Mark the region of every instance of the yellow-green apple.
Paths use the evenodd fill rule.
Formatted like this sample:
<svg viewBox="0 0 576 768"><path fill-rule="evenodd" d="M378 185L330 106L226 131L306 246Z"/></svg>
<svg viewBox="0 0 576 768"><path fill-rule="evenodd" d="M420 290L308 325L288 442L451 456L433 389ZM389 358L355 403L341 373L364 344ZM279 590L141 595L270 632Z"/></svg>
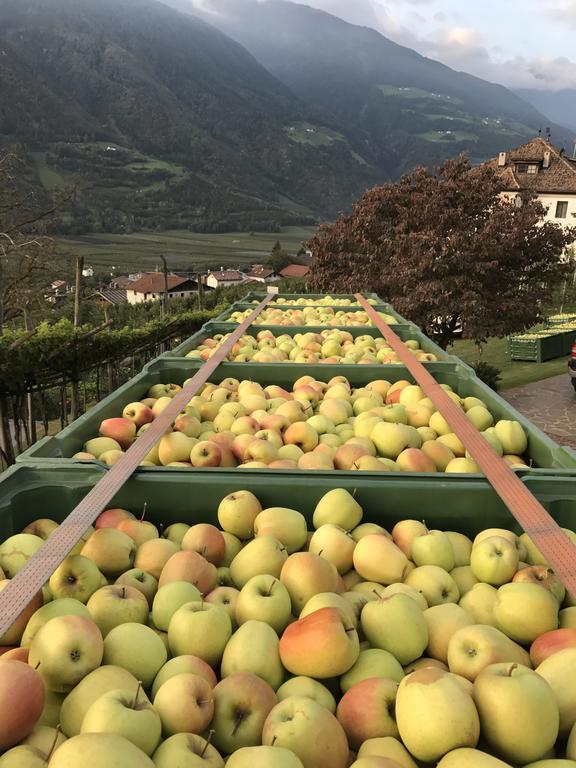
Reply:
<svg viewBox="0 0 576 768"><path fill-rule="evenodd" d="M44 708L38 722L38 726L48 726L54 728L60 724L61 717L60 715L62 703L65 699L67 695L47 690L45 690Z"/></svg>
<svg viewBox="0 0 576 768"><path fill-rule="evenodd" d="M151 688L151 694L153 699L160 687L172 677L181 674L192 674L200 676L208 682L211 688L214 688L218 681L215 673L208 663L198 657L191 655L181 655L168 660L163 666L158 673Z"/></svg>
<svg viewBox="0 0 576 768"><path fill-rule="evenodd" d="M356 613L355 607L351 601L345 599L343 595L338 594L334 592L324 592L312 596L307 602L300 613L299 618L303 618L320 609L328 607L337 609L341 614L343 621L357 629L359 622L359 614ZM367 602L362 600L363 596L358 593L355 594L360 598L358 605L362 606Z"/></svg>
<svg viewBox="0 0 576 768"><path fill-rule="evenodd" d="M152 628L134 622L127 622L112 629L107 635L104 641L104 650L103 663L122 667L132 673L143 685L146 689L150 687L160 669L167 662L167 653L163 642ZM138 653L133 652L137 647Z"/></svg>
<svg viewBox="0 0 576 768"><path fill-rule="evenodd" d="M53 520L45 518L41 518L33 521L22 530L22 533L31 534L39 537L46 541L59 526L57 522Z"/></svg>
<svg viewBox="0 0 576 768"><path fill-rule="evenodd" d="M549 684L553 691L559 708L560 716L560 724L559 731L561 736L567 736L576 721L576 648L566 648L548 657L536 668L536 672Z"/></svg>
<svg viewBox="0 0 576 768"><path fill-rule="evenodd" d="M341 690L345 693L353 686L362 681L372 678L385 678L393 680L399 683L404 676L403 668L396 658L389 652L385 650L376 648L371 648L361 651L358 658L355 663L348 672L341 676L340 681Z"/></svg>
<svg viewBox="0 0 576 768"><path fill-rule="evenodd" d="M336 715L346 734L350 745L353 750L358 750L361 744L368 739L389 736L395 737L399 736L394 714L394 707L398 685L396 681L387 678L377 677L366 679L357 683L346 692L338 704Z"/></svg>
<svg viewBox="0 0 576 768"><path fill-rule="evenodd" d="M99 460L103 462L108 466L113 466L116 462L120 460L124 454L124 452L120 450L114 450L110 451L106 451L100 455Z"/></svg>
<svg viewBox="0 0 576 768"><path fill-rule="evenodd" d="M425 535L428 531L426 525L421 521L409 519L405 519L396 523L392 530L392 537L394 542L404 553L407 558L410 557L413 541L418 537Z"/></svg>
<svg viewBox="0 0 576 768"><path fill-rule="evenodd" d="M72 455L72 458L79 461L90 461L95 459L96 457L92 454L85 451L78 451Z"/></svg>
<svg viewBox="0 0 576 768"><path fill-rule="evenodd" d="M294 444L301 448L305 453L313 450L318 445L319 437L315 429L307 422L295 422L287 427L284 431L283 438L285 444Z"/></svg>
<svg viewBox="0 0 576 768"><path fill-rule="evenodd" d="M235 615L237 623L241 625L250 620L255 620L265 622L271 626L277 633L281 633L290 621L292 609L290 595L284 584L278 579L272 576L264 574L260 574L251 578L241 589L236 602Z"/></svg>
<svg viewBox="0 0 576 768"><path fill-rule="evenodd" d="M523 568L516 573L511 581L516 582L523 582L523 581L535 583L548 589L556 598L561 605L564 600L566 591L564 586L552 569L546 566L535 565Z"/></svg>
<svg viewBox="0 0 576 768"><path fill-rule="evenodd" d="M454 567L468 566L470 563L470 556L473 544L469 537L461 533L453 531L445 531L452 544L454 555Z"/></svg>
<svg viewBox="0 0 576 768"><path fill-rule="evenodd" d="M199 734L205 731L212 719L214 712L213 690L209 684L203 677L189 673L183 673L170 678L159 687L154 698L154 708L159 714L162 724L162 734L166 738L177 733L192 733Z"/></svg>
<svg viewBox="0 0 576 768"><path fill-rule="evenodd" d="M312 676L321 679L343 674L351 668L359 654L359 643L358 636L351 622L347 622L337 608L327 607L318 610L289 625L281 636L279 649L281 661L285 668L294 675Z"/></svg>
<svg viewBox="0 0 576 768"><path fill-rule="evenodd" d="M348 573L353 566L353 554L356 544L354 538L341 527L331 524L326 524L319 527L312 536L309 543L309 551L319 555L332 562L336 567L340 574Z"/></svg>
<svg viewBox="0 0 576 768"><path fill-rule="evenodd" d="M99 628L91 619L80 615L63 615L52 618L38 630L31 643L29 658L29 665L38 669L46 688L62 693L70 691L84 677L101 664L103 656L103 641Z"/></svg>
<svg viewBox="0 0 576 768"><path fill-rule="evenodd" d="M143 424L149 423L154 420L154 415L149 407L142 402L136 401L125 406L122 412L122 417L134 423L136 428L140 428Z"/></svg>
<svg viewBox="0 0 576 768"><path fill-rule="evenodd" d="M475 461L469 458L457 457L449 462L444 471L447 473L477 473L481 471Z"/></svg>
<svg viewBox="0 0 576 768"><path fill-rule="evenodd" d="M388 537L378 534L371 534L360 539L353 552L353 563L356 570L365 580L377 582L386 585L403 580L408 568L408 559L399 547Z"/></svg>
<svg viewBox="0 0 576 768"><path fill-rule="evenodd" d="M159 581L159 588L173 581L187 581L195 585L202 595L208 594L217 585L217 576L216 567L200 554L194 551L180 551L173 554L163 567Z"/></svg>
<svg viewBox="0 0 576 768"><path fill-rule="evenodd" d="M297 756L291 750L280 747L259 745L261 746L245 747L238 750L231 755L227 762L228 768L303 768L303 764Z"/></svg>
<svg viewBox="0 0 576 768"><path fill-rule="evenodd" d="M223 558L220 565L228 568L234 558L242 548L243 545L240 539L236 536L226 531L222 531L225 544L225 549Z"/></svg>
<svg viewBox="0 0 576 768"><path fill-rule="evenodd" d="M255 436L248 444L244 454L244 461L258 461L266 465L278 459L278 449L271 440L261 439Z"/></svg>
<svg viewBox="0 0 576 768"><path fill-rule="evenodd" d="M497 589L490 585L479 582L475 584L460 598L459 605L471 615L477 624L487 624L492 626L496 626L496 622L494 618L494 607L497 597Z"/></svg>
<svg viewBox="0 0 576 768"><path fill-rule="evenodd" d="M13 646L19 644L26 633L29 623L32 619L43 607L43 595L41 590L34 595L29 604L25 606L16 620L0 638L0 646ZM0 582L0 592L10 583L10 579L2 579ZM38 619L35 619L33 623L35 630L40 625ZM30 645L27 642L26 646ZM44 620L42 617L42 624Z"/></svg>
<svg viewBox="0 0 576 768"><path fill-rule="evenodd" d="M129 536L134 542L137 547L146 541L159 537L159 532L155 525L148 521L127 519L119 522L117 529Z"/></svg>
<svg viewBox="0 0 576 768"><path fill-rule="evenodd" d="M541 634L558 628L558 602L551 592L538 584L527 582L505 584L500 587L494 607L494 617L498 626L508 637L522 644L530 644Z"/></svg>
<svg viewBox="0 0 576 768"><path fill-rule="evenodd" d="M92 455L98 460L103 453L112 450L121 450L120 444L114 439L107 437L99 437L88 440L83 447L84 452Z"/></svg>
<svg viewBox="0 0 576 768"><path fill-rule="evenodd" d="M391 422L381 422L375 426L370 434L370 438L377 448L379 455L386 458L395 459L409 446L410 438L410 433L405 425Z"/></svg>
<svg viewBox="0 0 576 768"><path fill-rule="evenodd" d="M240 749L260 745L262 740L262 732L265 720L272 709L279 701L272 687L265 681L255 674L242 672L230 675L217 684L213 691L214 715L210 727L214 732L212 741L217 749L224 754L231 754Z"/></svg>
<svg viewBox="0 0 576 768"><path fill-rule="evenodd" d="M156 384L151 386L147 393L147 397L151 398L168 397L173 398L182 388L181 386L171 383L166 384Z"/></svg>
<svg viewBox="0 0 576 768"><path fill-rule="evenodd" d="M190 461L194 467L219 467L222 459L222 450L219 445L209 440L201 440L192 447L189 455Z"/></svg>
<svg viewBox="0 0 576 768"><path fill-rule="evenodd" d="M540 551L529 536L525 532L518 537L524 546L526 551L526 555L523 559L531 565L547 565L548 563Z"/></svg>
<svg viewBox="0 0 576 768"><path fill-rule="evenodd" d="M502 446L505 454L512 454L521 455L527 450L527 438L523 428L519 422L510 420L499 420L494 426L495 434Z"/></svg>
<svg viewBox="0 0 576 768"><path fill-rule="evenodd" d="M559 711L553 691L547 682L530 668L519 664L499 663L485 668L475 679L473 696L480 717L483 739L495 752L511 762L521 764L542 758L554 745L558 736L559 724ZM509 713L514 713L511 719Z"/></svg>
<svg viewBox="0 0 576 768"><path fill-rule="evenodd" d="M381 534L391 538L390 534L381 526L375 523L365 523L357 526L353 529L350 532L355 541L357 542L366 535L373 534Z"/></svg>
<svg viewBox="0 0 576 768"><path fill-rule="evenodd" d="M476 620L461 607L452 602L427 608L423 613L428 629L428 638L427 655L446 663L448 659L448 648L451 637L460 629L474 624Z"/></svg>
<svg viewBox="0 0 576 768"><path fill-rule="evenodd" d="M134 567L150 574L157 580L160 578L163 568L170 558L179 551L179 545L168 539L163 538L149 540L140 545L137 549L134 561Z"/></svg>
<svg viewBox="0 0 576 768"><path fill-rule="evenodd" d="M254 520L254 537L272 536L282 543L286 548L288 554L295 552L305 545L307 538L307 525L305 517L298 511L283 507L269 507L261 511Z"/></svg>
<svg viewBox="0 0 576 768"><path fill-rule="evenodd" d="M421 450L434 464L437 470L437 471L444 472L449 463L455 458L454 452L447 446L435 439L426 439L422 445Z"/></svg>
<svg viewBox="0 0 576 768"><path fill-rule="evenodd" d="M458 747L466 746L475 747L480 736L480 726L478 714L472 698L460 685L451 674L437 668L429 668L418 670L405 677L400 683L396 699L396 719L401 739L412 755L420 760L430 762L438 760L449 751Z"/></svg>
<svg viewBox="0 0 576 768"><path fill-rule="evenodd" d="M150 407L155 418L159 416L171 403L172 398L166 396L158 397L155 401Z"/></svg>
<svg viewBox="0 0 576 768"><path fill-rule="evenodd" d="M430 419L429 426L440 436L449 434L453 432L453 430L444 417L439 411L435 411L432 415Z"/></svg>
<svg viewBox="0 0 576 768"><path fill-rule="evenodd" d="M161 721L159 715L142 691L139 683L137 690L118 689L104 694L94 701L84 716L81 727L81 733L102 733L115 734L127 739L149 756L155 751L161 739Z"/></svg>
<svg viewBox="0 0 576 768"><path fill-rule="evenodd" d="M572 627L576 628L576 607L568 607L560 611L559 616L559 624L560 628L565 628Z"/></svg>
<svg viewBox="0 0 576 768"><path fill-rule="evenodd" d="M39 674L29 665L21 661L9 659L0 662L0 750L5 750L15 745L30 734L42 714L45 696L43 683Z"/></svg>
<svg viewBox="0 0 576 768"><path fill-rule="evenodd" d="M260 503L256 497L250 491L242 490L228 495L223 498L219 505L217 514L219 522L223 530L236 536L240 539L247 539L253 535L254 527L254 522L257 516L262 510Z"/></svg>
<svg viewBox="0 0 576 768"><path fill-rule="evenodd" d="M406 409L405 409L408 425L412 426L418 429L421 428L425 428L429 429L428 425L433 412L433 408L421 403L417 403L410 405L406 405Z"/></svg>
<svg viewBox="0 0 576 768"><path fill-rule="evenodd" d="M221 674L222 678L242 672L255 674L264 680L275 690L284 682L284 671L280 658L278 636L273 628L264 622L255 620L248 620L239 627L229 640L223 654L221 664Z"/></svg>
<svg viewBox="0 0 576 768"><path fill-rule="evenodd" d="M36 725L32 732L26 738L22 740L21 744L32 747L42 751L47 755L51 752L52 747L56 748L67 739L65 736L58 728L42 725Z"/></svg>
<svg viewBox="0 0 576 768"><path fill-rule="evenodd" d="M136 424L131 419L120 417L114 417L102 421L99 428L99 433L101 437L109 438L114 440L119 444L121 448L125 449L131 445L136 435Z"/></svg>
<svg viewBox="0 0 576 768"><path fill-rule="evenodd" d="M530 658L528 653L520 646L496 628L488 625L474 624L457 630L449 641L447 658L450 671L473 681L484 668L492 664L503 662L517 663L530 667Z"/></svg>
<svg viewBox="0 0 576 768"><path fill-rule="evenodd" d="M408 596L415 601L420 608L424 611L429 607L426 599L422 593L416 589L400 582L388 586L382 590L378 590L373 599L378 599L378 597L385 598L389 597L394 594L402 593Z"/></svg>
<svg viewBox="0 0 576 768"><path fill-rule="evenodd" d="M368 602L362 610L361 619L362 631L372 647L379 648L389 651L402 665L407 664L421 656L428 643L428 632L426 622L422 611L415 601L406 595L398 593L386 598Z"/></svg>
<svg viewBox="0 0 576 768"><path fill-rule="evenodd" d="M87 603L87 607L91 617L98 627L104 638L109 631L120 624L127 622L146 623L149 611L147 599L140 591L128 586L118 585L102 587L92 594Z"/></svg>
<svg viewBox="0 0 576 768"><path fill-rule="evenodd" d="M417 566L434 565L442 568L447 571L451 571L454 566L454 553L452 544L449 538L444 532L437 530L431 530L420 536L416 537L412 543L411 554L411 558Z"/></svg>
<svg viewBox="0 0 576 768"><path fill-rule="evenodd" d="M21 636L20 645L25 648L29 648L33 639L38 631L49 621L53 618L66 615L79 615L89 619L90 615L85 605L76 599L70 598L58 598L38 608L30 617L25 625L25 629Z"/></svg>
<svg viewBox="0 0 576 768"><path fill-rule="evenodd" d="M293 613L298 616L305 604L313 595L323 592L331 592L338 591L339 585L339 575L335 566L329 561L311 552L296 552L288 557L282 568L279 578L286 587L291 597Z"/></svg>
<svg viewBox="0 0 576 768"><path fill-rule="evenodd" d="M259 575L268 575L278 578L288 557L286 549L282 543L272 536L262 536L251 541L240 550L230 565L230 574L235 586L240 589L253 577Z"/></svg>
<svg viewBox="0 0 576 768"><path fill-rule="evenodd" d="M0 544L0 567L3 571L5 576L10 579L14 577L24 566L28 561L44 544L44 540L38 536L23 533L12 536L7 539Z"/></svg>
<svg viewBox="0 0 576 768"><path fill-rule="evenodd" d="M212 666L220 663L224 649L232 634L232 624L229 616L225 609L217 605L196 601L192 601L184 605L175 612L170 621L168 632L168 639L171 652L173 656L188 654L198 656Z"/></svg>
<svg viewBox="0 0 576 768"><path fill-rule="evenodd" d="M285 699L275 706L268 715L263 728L262 745L269 746L284 747L295 753L301 761L304 768L345 768L348 764L349 748L345 733L335 716L315 701L305 697L293 696Z"/></svg>
<svg viewBox="0 0 576 768"><path fill-rule="evenodd" d="M318 681L306 676L297 676L289 679L276 691L278 701L282 701L287 698L293 696L301 696L310 698L334 714L336 711L336 702L333 695L327 687Z"/></svg>
<svg viewBox="0 0 576 768"><path fill-rule="evenodd" d="M465 456L466 449L461 441L454 433L451 432L447 434L440 434L437 441L443 445L447 446L456 456L461 458Z"/></svg>
<svg viewBox="0 0 576 768"><path fill-rule="evenodd" d="M485 406L476 405L466 409L466 415L478 431L482 432L494 425L494 420L491 414Z"/></svg>
<svg viewBox="0 0 576 768"><path fill-rule="evenodd" d="M224 556L225 548L225 540L220 530L212 525L204 523L199 523L190 527L183 538L181 545L182 550L187 551L194 551L201 554L207 561L219 566Z"/></svg>
<svg viewBox="0 0 576 768"><path fill-rule="evenodd" d="M50 589L55 598L73 598L85 604L102 583L102 575L94 561L82 555L69 555L66 559L62 561L50 578Z"/></svg>
<svg viewBox="0 0 576 768"><path fill-rule="evenodd" d="M519 560L518 551L514 543L500 536L490 536L474 544L470 557L470 566L473 573L479 581L495 586L500 586L511 581L517 570Z"/></svg>
<svg viewBox="0 0 576 768"><path fill-rule="evenodd" d="M458 566L452 569L450 573L458 588L461 598L468 592L471 590L474 585L480 583L474 574L469 564L464 566Z"/></svg>
<svg viewBox="0 0 576 768"><path fill-rule="evenodd" d="M116 734L100 733L91 733L75 736L67 740L55 751L50 760L50 768L68 768L72 766L82 766L82 768L155 768L154 763L144 752L127 739Z"/></svg>
<svg viewBox="0 0 576 768"><path fill-rule="evenodd" d="M375 471L379 472L392 470L385 464L383 459L380 459L370 455L364 455L357 460L351 468L352 470L367 471Z"/></svg>
<svg viewBox="0 0 576 768"><path fill-rule="evenodd" d="M174 768L178 765L187 766L194 768L224 768L224 761L214 746L199 735L187 733L178 733L163 741L153 755L155 768Z"/></svg>
<svg viewBox="0 0 576 768"><path fill-rule="evenodd" d="M576 648L576 628L568 627L547 632L539 636L532 644L530 648L530 657L534 667L538 666L551 655L567 648Z"/></svg>
<svg viewBox="0 0 576 768"><path fill-rule="evenodd" d="M443 603L458 602L459 598L459 594L457 585L448 572L438 566L430 565L424 565L416 568L409 572L405 578L404 583L416 589L422 593L426 599L429 606L438 605Z"/></svg>
<svg viewBox="0 0 576 768"><path fill-rule="evenodd" d="M101 528L92 533L82 548L81 555L90 558L104 575L109 577L116 576L132 567L136 552L136 545L132 538L118 529L110 528Z"/></svg>
<svg viewBox="0 0 576 768"><path fill-rule="evenodd" d="M173 426L174 432L181 432L189 438L197 438L201 432L201 423L198 418L191 414L181 414L175 421Z"/></svg>
<svg viewBox="0 0 576 768"><path fill-rule="evenodd" d="M237 628L237 624L235 616L235 607L239 591L233 587L226 584L217 587L205 596L204 600L208 603L218 605L226 610L232 622L233 629Z"/></svg>
<svg viewBox="0 0 576 768"><path fill-rule="evenodd" d="M157 580L150 574L140 569L135 568L125 572L116 580L116 584L124 585L133 587L139 590L147 599L149 607L152 608L154 598L157 592L158 584Z"/></svg>
<svg viewBox="0 0 576 768"><path fill-rule="evenodd" d="M437 768L461 768L461 766L466 766L466 768L509 768L509 764L485 752L479 750L468 748L458 748L447 753L440 761L437 765Z"/></svg>

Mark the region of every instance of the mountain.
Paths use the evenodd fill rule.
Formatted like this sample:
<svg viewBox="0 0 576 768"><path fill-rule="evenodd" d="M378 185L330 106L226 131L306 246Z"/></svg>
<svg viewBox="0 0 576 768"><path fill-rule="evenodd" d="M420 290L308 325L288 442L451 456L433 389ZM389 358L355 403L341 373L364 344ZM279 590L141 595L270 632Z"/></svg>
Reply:
<svg viewBox="0 0 576 768"><path fill-rule="evenodd" d="M576 132L576 88L554 91L531 89L517 89L516 93L545 114L553 121Z"/></svg>
<svg viewBox="0 0 576 768"><path fill-rule="evenodd" d="M239 44L206 22L152 0L4 0L0 5L0 144L24 146L31 175L49 189L76 184L77 194L59 224L62 231L128 231L142 228L243 229L272 228L281 223L330 216L347 207L377 175L353 150L346 139L274 77Z"/></svg>
<svg viewBox="0 0 576 768"><path fill-rule="evenodd" d="M524 142L549 121L532 106L506 88L452 69L393 42L373 29L352 25L330 14L288 0L203 0L201 16L247 48L267 69L305 102L331 113L355 150L368 162L376 164L382 173L394 177L420 163L429 165L466 150L473 161L482 160ZM185 7L186 0L164 0ZM565 136L565 131L557 128L554 134Z"/></svg>

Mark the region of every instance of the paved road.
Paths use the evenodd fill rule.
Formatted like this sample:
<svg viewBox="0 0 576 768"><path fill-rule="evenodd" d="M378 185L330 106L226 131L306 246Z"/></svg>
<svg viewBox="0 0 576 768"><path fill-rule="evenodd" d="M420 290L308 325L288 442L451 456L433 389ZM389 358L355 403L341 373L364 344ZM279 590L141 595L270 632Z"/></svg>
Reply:
<svg viewBox="0 0 576 768"><path fill-rule="evenodd" d="M501 394L507 400L519 411L533 422L558 443L576 448L576 394L570 382L568 374L564 374L508 390Z"/></svg>

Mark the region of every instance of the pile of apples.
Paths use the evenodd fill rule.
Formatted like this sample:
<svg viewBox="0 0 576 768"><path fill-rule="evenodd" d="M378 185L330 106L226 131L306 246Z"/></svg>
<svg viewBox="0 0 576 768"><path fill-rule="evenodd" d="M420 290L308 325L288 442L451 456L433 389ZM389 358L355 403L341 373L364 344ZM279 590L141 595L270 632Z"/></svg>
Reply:
<svg viewBox="0 0 576 768"><path fill-rule="evenodd" d="M261 330L254 336L247 334L241 337L233 347L227 358L230 362L270 363L285 362L312 364L401 364L398 356L383 337L375 337L368 334L356 337L344 330L327 329L319 333L310 332L298 333L293 336L286 334L275 336L271 330ZM186 354L187 358L205 361L209 359L230 334L214 334L214 336L204 339L201 344ZM408 339L405 344L420 362L438 361L437 355L421 350L418 340Z"/></svg>
<svg viewBox="0 0 576 768"><path fill-rule="evenodd" d="M459 439L419 386L403 381L374 380L364 387L353 388L344 376L336 376L323 383L306 374L298 379L290 392L277 385L264 386L254 381L227 378L218 384L207 383L198 395L193 397L172 428L146 456L143 466L271 468L275 469L385 471L471 473L480 471ZM100 436L87 441L74 458L82 460L98 459L111 466L162 411L181 388L174 384L156 384L150 388L144 400L126 405L121 416L104 420L99 427ZM527 448L527 438L520 423L510 420L495 421L483 400L473 397L460 398L447 384L442 386L499 454L512 466L527 468L522 456Z"/></svg>
<svg viewBox="0 0 576 768"><path fill-rule="evenodd" d="M359 302L354 299L342 298L334 298L330 295L326 295L321 298L317 298L301 297L297 298L289 297L277 297L270 302L269 306L283 305L310 306L315 306L352 307L359 306ZM373 306L379 303L376 299L371 298L366 301ZM255 300L251 303L258 304L258 300Z"/></svg>
<svg viewBox="0 0 576 768"><path fill-rule="evenodd" d="M347 327L372 326L372 322L365 311L354 311L348 312L330 307L311 307L283 309L279 308L265 308L254 321L252 325L276 325L293 327L298 326L316 326ZM252 308L244 311L235 311L230 314L229 322L241 323L252 313ZM379 312L380 316L386 324L391 325L398 324L396 318L385 313Z"/></svg>
<svg viewBox="0 0 576 768"><path fill-rule="evenodd" d="M242 768L511 768L576 768L576 606L529 537L504 529L485 529L472 540L460 532L431 530L415 518L398 521L389 532L373 522L363 522L363 508L346 489L336 488L324 494L313 511L311 532L303 514L291 507L263 507L250 491L240 490L222 499L217 510L218 525L176 523L163 530L121 508L103 512L0 641L0 767L5 768ZM56 522L42 518L0 544L0 565L12 579L57 527Z"/></svg>

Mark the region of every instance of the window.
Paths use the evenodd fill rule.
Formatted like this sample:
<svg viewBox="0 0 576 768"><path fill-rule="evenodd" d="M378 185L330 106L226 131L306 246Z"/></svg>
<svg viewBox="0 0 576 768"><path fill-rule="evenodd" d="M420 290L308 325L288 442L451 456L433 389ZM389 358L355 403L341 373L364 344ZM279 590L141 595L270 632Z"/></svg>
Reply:
<svg viewBox="0 0 576 768"><path fill-rule="evenodd" d="M538 165L536 164L529 164L528 167L527 172L529 175L533 175L538 173Z"/></svg>
<svg viewBox="0 0 576 768"><path fill-rule="evenodd" d="M556 205L556 209L555 218L566 218L568 209L568 201L558 201Z"/></svg>
<svg viewBox="0 0 576 768"><path fill-rule="evenodd" d="M527 163L518 163L516 166L516 172L520 174L524 174L528 172L528 167L529 167Z"/></svg>

